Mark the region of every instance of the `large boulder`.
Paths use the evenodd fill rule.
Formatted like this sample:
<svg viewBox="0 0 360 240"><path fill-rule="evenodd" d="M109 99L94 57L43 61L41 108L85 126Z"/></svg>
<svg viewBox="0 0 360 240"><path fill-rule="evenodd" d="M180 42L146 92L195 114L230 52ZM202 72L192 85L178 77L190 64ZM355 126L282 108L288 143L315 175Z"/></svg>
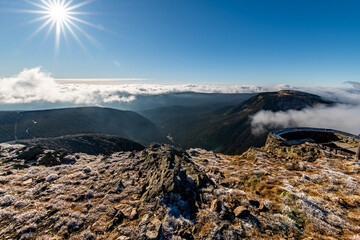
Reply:
<svg viewBox="0 0 360 240"><path fill-rule="evenodd" d="M194 162L190 160L186 152L180 150L168 145L153 144L144 150L141 157L143 161L140 171L146 174L146 184L141 199L145 202L150 203L154 203L160 200L162 204L172 206L171 208L170 214L177 216L182 215L190 218L194 218L199 205L201 205L201 189L213 184L204 172L202 172Z"/></svg>
<svg viewBox="0 0 360 240"><path fill-rule="evenodd" d="M28 146L30 147L26 147L18 156L19 159L22 159L26 161L31 161L36 160L36 159L39 155L43 153L43 149L37 146Z"/></svg>

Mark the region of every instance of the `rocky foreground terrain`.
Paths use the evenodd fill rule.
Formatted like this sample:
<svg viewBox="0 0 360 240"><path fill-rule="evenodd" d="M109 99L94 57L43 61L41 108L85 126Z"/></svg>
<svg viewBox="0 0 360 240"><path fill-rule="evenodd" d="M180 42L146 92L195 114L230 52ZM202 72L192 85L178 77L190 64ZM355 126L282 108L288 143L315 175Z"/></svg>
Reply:
<svg viewBox="0 0 360 240"><path fill-rule="evenodd" d="M97 151L92 154L73 151L71 147L64 148L64 144L26 143L14 143L0 144L0 239L115 239L119 240L132 239L312 239L360 239L360 164L349 151L338 150L322 144L306 142L298 145L286 146L270 135L263 148L251 148L242 155L230 156L219 154L200 149L180 150L168 145L153 144L144 149L129 141L113 153ZM344 136L339 142L356 147L358 141ZM98 135L96 146L102 146Z"/></svg>

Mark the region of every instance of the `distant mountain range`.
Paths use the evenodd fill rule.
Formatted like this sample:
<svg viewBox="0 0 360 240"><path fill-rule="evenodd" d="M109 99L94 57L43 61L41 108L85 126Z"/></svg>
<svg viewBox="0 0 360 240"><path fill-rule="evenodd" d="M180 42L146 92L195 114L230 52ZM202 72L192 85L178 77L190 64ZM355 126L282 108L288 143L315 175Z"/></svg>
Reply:
<svg viewBox="0 0 360 240"><path fill-rule="evenodd" d="M10 112L0 112L0 142L6 142L21 139L26 139L56 137L73 134L100 133L126 138L147 145L152 142L168 143L173 140L173 144L184 148L199 147L228 154L240 154L251 146L260 146L265 143L267 132L259 136L251 135L251 116L262 110L276 111L299 110L319 104L330 105L334 102L327 101L318 96L302 92L288 90L276 92L261 93L256 95L250 94L238 94L226 96L222 94L205 95L188 93L160 96L157 102L164 100L164 107L141 111L140 114L130 111L123 111L107 108L93 107L71 108L36 111ZM143 106L151 106L145 101ZM165 99L170 99L167 104Z"/></svg>
<svg viewBox="0 0 360 240"><path fill-rule="evenodd" d="M90 107L76 108L59 109L36 111L14 112L0 112L0 142L4 142L22 139L57 137L71 134L94 133L100 133L123 137L140 143L146 145L154 141L158 141L162 142L166 141L158 127L148 119L134 112L128 111L122 111L108 108Z"/></svg>
<svg viewBox="0 0 360 240"><path fill-rule="evenodd" d="M254 93L236 93L232 94L226 93L208 93L186 92L173 92L157 94L148 94L144 88L144 94L119 93L121 96L126 98L135 97L132 101L126 101L102 103L102 107L124 110L128 110L138 112L158 108L178 105L183 106L206 105L210 104L216 106L223 106L236 103L239 103L256 94ZM16 104L4 104L0 102L0 109L7 111L16 110L20 109L24 111L65 108L81 107L85 107L89 105L82 106L74 103L64 102L49 103L39 101L41 102L36 102Z"/></svg>
<svg viewBox="0 0 360 240"><path fill-rule="evenodd" d="M239 104L219 108L214 110L211 105L192 106L188 107L184 106L175 106L145 111L143 114L155 123L164 128L172 137L175 144L178 144L185 148L198 147L209 149L228 154L240 154L251 146L260 146L264 144L268 133L258 136L251 135L251 116L262 110L267 110L275 112L280 111L295 110L299 110L319 104L329 105L333 103L323 99L316 95L297 91L283 90L285 91L261 93L254 96Z"/></svg>

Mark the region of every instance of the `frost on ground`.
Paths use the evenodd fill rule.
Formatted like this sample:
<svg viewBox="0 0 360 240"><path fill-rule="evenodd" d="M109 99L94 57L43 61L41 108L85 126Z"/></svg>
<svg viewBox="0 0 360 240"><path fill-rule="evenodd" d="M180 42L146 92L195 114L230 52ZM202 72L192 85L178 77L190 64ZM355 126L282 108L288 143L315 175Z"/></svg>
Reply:
<svg viewBox="0 0 360 240"><path fill-rule="evenodd" d="M63 164L61 160L53 159L56 166L46 166L36 159L26 161L16 157L22 153L24 146L1 145L0 157L0 239L243 239L358 239L360 235L360 164L354 161L352 157L341 152L334 152L317 144L306 143L292 147L281 146L270 139L263 148L252 148L240 156L228 156L211 152L201 149L191 149L185 152L166 145L154 144L142 151L120 152L107 155L66 154L66 157L74 160Z"/></svg>

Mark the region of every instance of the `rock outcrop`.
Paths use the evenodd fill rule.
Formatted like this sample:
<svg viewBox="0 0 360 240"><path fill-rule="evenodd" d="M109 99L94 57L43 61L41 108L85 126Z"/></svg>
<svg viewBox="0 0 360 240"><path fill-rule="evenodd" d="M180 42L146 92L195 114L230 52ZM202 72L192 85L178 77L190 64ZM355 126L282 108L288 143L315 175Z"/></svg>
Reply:
<svg viewBox="0 0 360 240"><path fill-rule="evenodd" d="M152 144L142 152L141 159L143 161L140 170L141 174L145 175L146 180L144 188L144 192L141 197L144 202L149 203L160 200L164 205L174 205L170 213L178 217L181 215L190 219L194 219L198 210L202 203L201 196L201 190L210 186L216 187L215 186L205 173L199 169L194 162L189 159L189 155L185 152L177 149L169 145ZM185 203L184 206L175 206L181 202Z"/></svg>
<svg viewBox="0 0 360 240"><path fill-rule="evenodd" d="M144 146L135 142L119 137L102 134L76 134L53 138L39 138L28 140L20 140L9 143L12 144L19 144L24 145L30 147L22 154L28 154L24 157L29 158L33 157L34 154L39 153L40 149L54 150L59 151L74 153L85 153L91 155L97 155L101 154L105 155L109 155L115 152L126 151L139 151L144 149Z"/></svg>

